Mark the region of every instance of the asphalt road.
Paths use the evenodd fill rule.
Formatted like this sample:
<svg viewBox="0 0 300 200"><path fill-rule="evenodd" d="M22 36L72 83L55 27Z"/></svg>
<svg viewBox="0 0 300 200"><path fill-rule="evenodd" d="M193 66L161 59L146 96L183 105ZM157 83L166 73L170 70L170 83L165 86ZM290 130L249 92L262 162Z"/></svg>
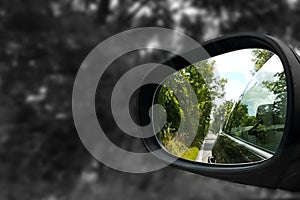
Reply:
<svg viewBox="0 0 300 200"><path fill-rule="evenodd" d="M197 162L202 162L207 163L208 161L208 157L212 155L212 152L213 146L217 138L217 135L213 134L208 134L204 140L204 141L199 151L198 155L196 159Z"/></svg>

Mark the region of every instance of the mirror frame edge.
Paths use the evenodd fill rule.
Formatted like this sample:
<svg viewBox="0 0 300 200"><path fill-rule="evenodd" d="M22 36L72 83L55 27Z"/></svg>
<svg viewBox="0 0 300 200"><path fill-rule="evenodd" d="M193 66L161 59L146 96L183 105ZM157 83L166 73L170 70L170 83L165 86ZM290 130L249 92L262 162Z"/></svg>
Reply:
<svg viewBox="0 0 300 200"><path fill-rule="evenodd" d="M270 36L250 33L239 33L220 37L201 44L211 57L237 50L248 48L260 48L269 50L277 54L281 61L284 68L287 82L288 94L288 102L286 128L278 150L274 156L268 160L252 164L226 165L211 165L204 163L198 163L180 158L170 165L178 168L198 174L211 177L239 183L264 187L271 188L278 188L295 191L300 191L300 182L300 172L295 176L294 168L288 167L297 160L299 170L300 162L300 147L296 148L296 143L300 144L300 139L295 133L300 130L296 125L300 116L293 110L300 111L300 106L294 103L297 98L300 99L300 92L295 90L300 80L297 76L300 77L299 58L291 48L283 42ZM138 114L139 122L145 121L145 112L140 112L147 101L147 98L151 98L151 94L144 90L140 90L138 100ZM155 138L142 139L149 151L153 151L159 145ZM171 65L178 59L178 55L163 64L170 65L177 70L181 70L177 66ZM290 155L296 151L299 156L290 157ZM168 152L166 156L173 157ZM285 179L281 180L284 175ZM299 181L296 181L298 176ZM296 182L291 184L291 181Z"/></svg>

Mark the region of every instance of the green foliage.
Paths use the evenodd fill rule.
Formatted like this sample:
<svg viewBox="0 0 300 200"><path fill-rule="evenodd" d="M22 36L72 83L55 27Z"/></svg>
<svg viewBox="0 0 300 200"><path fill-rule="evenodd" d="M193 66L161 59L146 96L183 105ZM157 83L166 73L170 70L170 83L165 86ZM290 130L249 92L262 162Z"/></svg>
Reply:
<svg viewBox="0 0 300 200"><path fill-rule="evenodd" d="M274 114L274 122L280 124L284 124L286 119L287 105L287 92L286 77L284 72L280 72L282 73L277 73L273 76L278 80L276 81L270 82L272 81L264 81L263 83L267 89L268 88L273 94L276 94L277 96L274 102L273 108Z"/></svg>
<svg viewBox="0 0 300 200"><path fill-rule="evenodd" d="M186 147L183 143L179 141L169 140L167 144L166 146L165 144L165 148L171 153L182 158L190 160L196 160L197 157L199 152L199 148L197 147L189 147L191 148Z"/></svg>
<svg viewBox="0 0 300 200"><path fill-rule="evenodd" d="M158 95L157 102L165 108L167 115L167 125L159 132L159 137L163 144L174 154L179 155L183 149L183 146L200 148L204 139L208 132L210 124L210 117L213 106L213 101L216 97L220 98L224 95L223 91L227 81L218 77L214 77L214 69L215 61L202 61L187 67L169 77L165 82ZM192 157L194 150L184 155ZM199 119L196 119L195 112L199 112ZM176 95L183 97L180 103ZM195 95L197 102L193 102L192 96ZM185 109L182 108L182 105L187 105ZM192 91L188 90L191 86ZM179 130L179 126L182 128Z"/></svg>
<svg viewBox="0 0 300 200"><path fill-rule="evenodd" d="M162 129L159 133L159 138L163 145L166 146L170 140L174 137L174 132L175 134L176 129L171 127L171 123L167 123Z"/></svg>
<svg viewBox="0 0 300 200"><path fill-rule="evenodd" d="M165 147L169 152L173 154L181 157L185 156L185 158L190 157L191 157L193 152L196 152L191 150L193 148L189 148L185 145L184 141L184 137L177 135L176 134L175 128L173 128L171 127L171 123L167 123L164 128L160 131L158 135L160 140Z"/></svg>
<svg viewBox="0 0 300 200"><path fill-rule="evenodd" d="M250 116L249 118L247 105L243 104L239 101L234 107L234 108L231 114L230 113L230 118L228 122L227 123L225 130L226 133L231 134L231 130L236 127L241 127L245 126L254 125L255 123L255 118L251 118Z"/></svg>
<svg viewBox="0 0 300 200"><path fill-rule="evenodd" d="M229 117L229 115L232 109L234 104L233 101L225 101L224 103L220 105L215 107L214 110L213 117L210 128L211 132L216 134L217 133L222 129L224 124Z"/></svg>
<svg viewBox="0 0 300 200"><path fill-rule="evenodd" d="M259 68L260 70L266 62L274 55L274 53L268 50L260 49L256 49L252 51L252 55L255 57L251 60L254 62L255 62L254 70L251 72L253 76L258 70L259 72Z"/></svg>
<svg viewBox="0 0 300 200"><path fill-rule="evenodd" d="M269 90L275 94L280 94L285 93L287 92L286 77L284 72L279 72L281 73L277 73L273 76L278 80L273 82L268 81L264 81L263 83Z"/></svg>
<svg viewBox="0 0 300 200"><path fill-rule="evenodd" d="M267 136L267 129L265 125L261 124L257 127L256 133L257 131L257 134L255 135L260 142L261 143L265 143L265 140Z"/></svg>
<svg viewBox="0 0 300 200"><path fill-rule="evenodd" d="M164 145L167 150L171 153L175 155L181 157L179 156L183 156L181 155L188 150L188 148L185 144L180 141L171 139L172 140L168 140L166 144Z"/></svg>
<svg viewBox="0 0 300 200"><path fill-rule="evenodd" d="M199 152L199 148L195 147L192 147L190 148L181 155L181 157L186 159L189 160L196 160L197 157Z"/></svg>
<svg viewBox="0 0 300 200"><path fill-rule="evenodd" d="M178 128L179 127L182 115L183 115L182 110L179 105L179 103L176 97L173 92L168 89L166 88L168 87L163 86L160 91L157 101L164 107L168 115L167 116L167 123L168 121L167 127L170 128L169 125L176 131Z"/></svg>

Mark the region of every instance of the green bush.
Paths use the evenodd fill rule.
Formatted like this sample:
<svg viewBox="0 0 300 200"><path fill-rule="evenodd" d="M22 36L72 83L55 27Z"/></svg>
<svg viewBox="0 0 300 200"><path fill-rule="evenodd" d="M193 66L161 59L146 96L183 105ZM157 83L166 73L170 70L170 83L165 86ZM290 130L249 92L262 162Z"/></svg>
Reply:
<svg viewBox="0 0 300 200"><path fill-rule="evenodd" d="M181 156L182 154L188 150L188 147L183 143L177 140L172 139L170 140L169 140L167 144L165 146L168 151L173 154L177 156Z"/></svg>
<svg viewBox="0 0 300 200"><path fill-rule="evenodd" d="M199 152L199 148L195 147L192 147L190 148L181 155L181 158L184 158L190 160L196 160L197 156Z"/></svg>
<svg viewBox="0 0 300 200"><path fill-rule="evenodd" d="M168 151L173 154L182 158L190 160L196 160L197 156L199 152L199 148L197 147L191 147L189 148L181 142L179 141L174 140L170 140L166 146L165 146Z"/></svg>

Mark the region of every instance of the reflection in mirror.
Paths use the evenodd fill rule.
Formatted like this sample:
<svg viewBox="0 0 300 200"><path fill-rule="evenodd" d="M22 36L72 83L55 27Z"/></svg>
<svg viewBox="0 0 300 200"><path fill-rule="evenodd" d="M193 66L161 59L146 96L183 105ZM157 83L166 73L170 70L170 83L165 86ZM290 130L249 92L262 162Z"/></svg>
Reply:
<svg viewBox="0 0 300 200"><path fill-rule="evenodd" d="M284 69L278 56L268 50L260 49L243 49L214 57L194 64L183 69L168 77L156 93L155 102L163 106L167 115L167 121L157 135L160 144L170 153L181 158L198 162L221 164L251 163L268 159L274 155L279 146L285 127L287 104L287 90ZM164 113L153 112L154 126L163 120Z"/></svg>

